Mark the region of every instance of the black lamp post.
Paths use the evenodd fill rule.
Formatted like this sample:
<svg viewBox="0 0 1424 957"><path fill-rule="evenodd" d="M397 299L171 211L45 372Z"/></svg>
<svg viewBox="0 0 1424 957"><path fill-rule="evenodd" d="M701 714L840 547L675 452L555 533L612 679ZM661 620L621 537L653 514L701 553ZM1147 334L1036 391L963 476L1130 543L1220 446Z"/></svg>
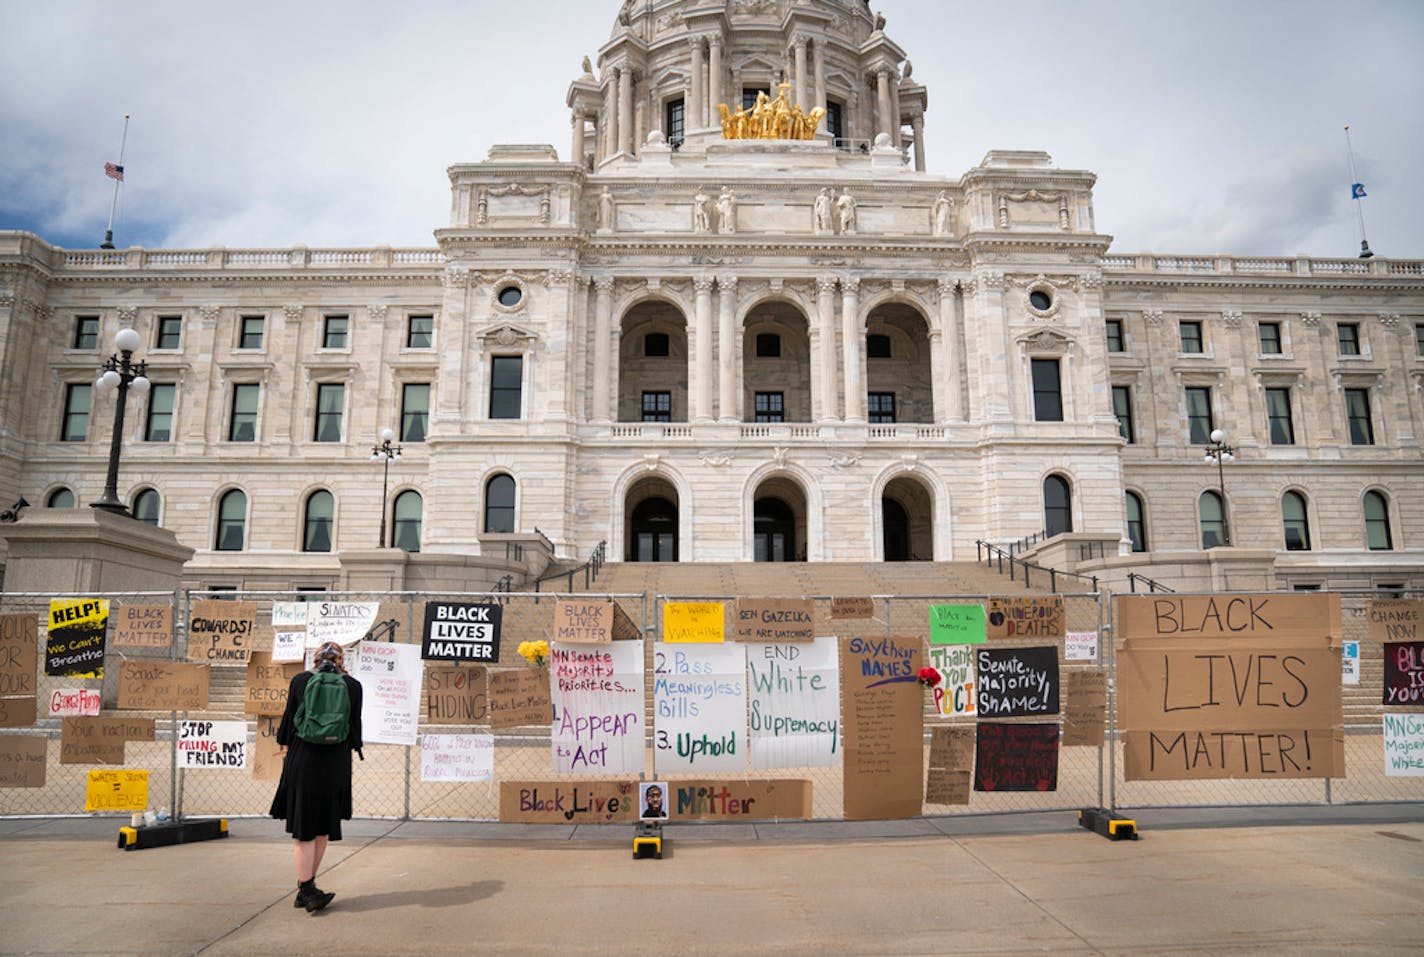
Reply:
<svg viewBox="0 0 1424 957"><path fill-rule="evenodd" d="M402 450L400 446L391 444L395 438L395 432L388 427L380 431L380 443L373 446L371 461L383 461L383 481L381 503L381 514L378 547L386 547L386 516L389 468L391 460L400 457Z"/></svg>
<svg viewBox="0 0 1424 957"><path fill-rule="evenodd" d="M1208 464L1214 461L1218 469L1219 492L1222 512L1223 544L1230 547L1230 526L1227 517L1223 462L1233 462L1236 449L1225 443L1228 436L1224 429L1213 429L1209 436L1210 443L1205 450L1205 460Z"/></svg>
<svg viewBox="0 0 1424 957"><path fill-rule="evenodd" d="M151 386L146 376L146 361L132 361L133 352L140 346L141 338L135 330L128 328L119 331L115 339L119 353L108 358L102 367L102 373L95 383L95 390L101 394L117 389L117 398L104 493L100 500L91 503L91 507L123 515L129 515L128 507L118 498L117 484L122 435L128 394L131 389L138 397L146 394Z"/></svg>

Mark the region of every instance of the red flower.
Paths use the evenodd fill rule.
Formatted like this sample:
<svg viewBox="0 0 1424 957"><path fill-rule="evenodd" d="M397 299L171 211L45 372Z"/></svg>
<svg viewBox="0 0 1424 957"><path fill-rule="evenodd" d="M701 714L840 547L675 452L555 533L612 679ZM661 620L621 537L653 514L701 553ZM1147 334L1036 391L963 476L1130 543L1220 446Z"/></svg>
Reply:
<svg viewBox="0 0 1424 957"><path fill-rule="evenodd" d="M919 670L917 676L920 683L926 687L932 687L940 683L942 679L941 675L934 667L926 667Z"/></svg>

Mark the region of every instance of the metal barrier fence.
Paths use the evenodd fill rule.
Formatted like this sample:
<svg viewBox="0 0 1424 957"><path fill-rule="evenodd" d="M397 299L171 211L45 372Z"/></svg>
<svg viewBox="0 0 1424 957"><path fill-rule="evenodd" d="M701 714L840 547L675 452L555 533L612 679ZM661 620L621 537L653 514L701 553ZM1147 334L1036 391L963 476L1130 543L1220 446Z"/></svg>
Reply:
<svg viewBox="0 0 1424 957"><path fill-rule="evenodd" d="M499 668L528 668L516 650L519 642L550 637L558 598L614 601L643 633L646 714L644 779L658 777L653 719L653 657L664 605L670 601L736 601L733 595L469 593L353 593L203 592L171 593L137 592L108 595L112 615L125 604L166 605L172 609L173 637L168 648L153 649L109 648L104 679L38 677L39 719L33 727L4 729L1 733L44 737L48 742L46 783L39 788L0 788L0 816L69 816L82 813L89 765L60 764L60 719L47 717L48 698L56 690L80 686L100 691L105 713L155 719L155 741L128 741L123 768L149 770L150 806L168 806L177 815L265 816L275 789L275 780L256 780L251 770L179 769L176 738L180 719L246 720L250 756L262 725L244 713L246 666L213 664L209 708L195 713L114 711L118 663L126 659L186 660L188 615L194 601L218 597L258 603L257 649L270 639L273 602L309 600L378 602L384 640L419 644L426 601L497 601L504 606ZM1114 668L1110 595L1062 594L1068 632L1097 632L1097 658L1065 661L1063 638L995 641L995 647L1057 643L1061 672L1102 667L1110 677L1106 745L1059 749L1057 790L1042 792L973 792L965 805L924 804L926 815L982 814L1106 807L1202 806L1424 801L1424 777L1386 777L1379 708L1383 669L1381 646L1370 641L1365 604L1379 592L1341 594L1345 640L1360 642L1361 684L1346 689L1346 778L1269 781L1125 781L1121 746L1115 733ZM500 781L553 779L550 728L494 729L494 780L488 783L422 781L419 748L371 743L353 769L356 816L408 820L498 820ZM873 619L832 622L829 596L812 597L819 634L853 637L929 637L929 605L987 602L989 595L873 595ZM844 818L840 766L746 772L746 778L798 778L812 781L813 819ZM42 658L50 594L0 594L0 614L31 613L38 618ZM933 727L974 727L975 715L944 717L925 697L926 751ZM420 734L471 730L427 723L422 713ZM627 780L629 775L568 775L569 781Z"/></svg>

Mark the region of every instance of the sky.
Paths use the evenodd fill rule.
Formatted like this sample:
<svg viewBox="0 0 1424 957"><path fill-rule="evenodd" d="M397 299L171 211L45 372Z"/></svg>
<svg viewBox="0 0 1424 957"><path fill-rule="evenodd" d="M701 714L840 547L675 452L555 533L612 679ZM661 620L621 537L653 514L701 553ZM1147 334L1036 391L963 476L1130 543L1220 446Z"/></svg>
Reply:
<svg viewBox="0 0 1424 957"><path fill-rule="evenodd" d="M67 248L95 248L103 237L114 192L103 163L117 160L126 112L130 116L114 244L152 248L430 246L450 215L448 165L483 160L494 143L549 143L565 157L569 140L568 87L611 34L619 0L529 0L518 7L492 0L256 0L227 4L174 0L0 0L0 229L24 229ZM1360 240L1343 128L1349 124L1368 240L1376 255L1424 259L1424 189L1417 171L1424 146L1424 3L1413 0L1026 0L871 0L929 92L925 140L929 172L957 178L993 149L1044 150L1059 168L1094 171L1097 229L1114 237L1113 253L1356 256Z"/></svg>

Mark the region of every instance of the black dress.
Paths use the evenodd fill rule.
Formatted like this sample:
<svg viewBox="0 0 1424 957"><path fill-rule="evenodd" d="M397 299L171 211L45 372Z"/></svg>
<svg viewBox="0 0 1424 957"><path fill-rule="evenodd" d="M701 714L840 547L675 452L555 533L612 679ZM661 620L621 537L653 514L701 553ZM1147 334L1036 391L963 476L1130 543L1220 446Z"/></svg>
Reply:
<svg viewBox="0 0 1424 957"><path fill-rule="evenodd" d="M350 698L350 728L347 741L342 744L315 744L302 740L294 730L295 716L312 673L304 671L294 676L290 684L286 708L277 732L277 743L288 748L269 815L286 821L286 830L297 840L306 842L323 835L334 841L342 840L340 821L352 818L352 751L362 747L361 728L362 686L351 676L344 677Z"/></svg>

